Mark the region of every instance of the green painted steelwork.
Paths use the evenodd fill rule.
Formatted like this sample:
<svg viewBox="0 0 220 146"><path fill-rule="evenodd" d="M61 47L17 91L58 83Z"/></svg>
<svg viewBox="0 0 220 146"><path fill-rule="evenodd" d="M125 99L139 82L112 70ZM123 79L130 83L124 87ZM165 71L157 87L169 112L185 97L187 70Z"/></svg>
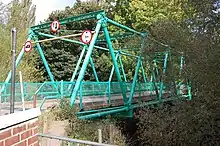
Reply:
<svg viewBox="0 0 220 146"><path fill-rule="evenodd" d="M147 83L147 81L146 77L145 72L142 61L141 60L141 65L142 75L144 79L144 82Z"/></svg>
<svg viewBox="0 0 220 146"><path fill-rule="evenodd" d="M111 71L108 82L109 82L108 87L108 103L111 104L111 99L110 101L111 97L111 84L109 83L111 83L114 72L115 68L113 64ZM118 52L116 55L116 62L118 60L119 54Z"/></svg>
<svg viewBox="0 0 220 146"><path fill-rule="evenodd" d="M94 75L95 78L98 83L99 81L98 76L96 71L95 66L91 57L90 56L90 61Z"/></svg>
<svg viewBox="0 0 220 146"><path fill-rule="evenodd" d="M54 82L55 82L54 78L51 72L45 57L41 47L39 43L36 43L37 47L37 49L39 53L44 65L49 76L51 81ZM36 38L34 38L34 41L38 41L38 39Z"/></svg>
<svg viewBox="0 0 220 146"><path fill-rule="evenodd" d="M83 57L86 50L86 46L84 46L78 61L75 68L74 72L70 81L71 82L73 82L76 76L78 70ZM72 86L72 84L70 84L68 90L69 91Z"/></svg>
<svg viewBox="0 0 220 146"><path fill-rule="evenodd" d="M62 100L64 97L64 84L62 79L61 81L61 86L60 84L61 88L61 91L60 89L61 95Z"/></svg>
<svg viewBox="0 0 220 146"><path fill-rule="evenodd" d="M131 105L134 93L135 87L136 87L136 83L138 79L137 79L140 66L141 62L141 58L138 58L138 60L135 73L133 81L131 90L128 102L130 107L130 105Z"/></svg>
<svg viewBox="0 0 220 146"><path fill-rule="evenodd" d="M116 26L125 30L139 35L144 36L147 34L145 33L143 33L136 31L135 30L123 25L112 20L108 18L106 18L107 22L108 22Z"/></svg>
<svg viewBox="0 0 220 146"><path fill-rule="evenodd" d="M171 52L169 46L150 38L146 32L140 32L107 18L104 11L98 11L71 17L59 20L60 24L63 25L84 20L94 19L96 22L95 30L91 42L87 45L80 41L71 39L63 38L59 36L48 34L51 22L46 23L30 27L28 40L33 40L40 57L43 61L46 70L49 76L51 81L42 83L24 83L24 89L25 101L33 100L33 96L36 96L41 102L40 107L42 108L47 99L58 99L62 100L66 98L70 98L70 106L79 105L79 111L76 115L81 119L87 119L96 118L109 115L132 117L133 109L145 106L154 105L164 102L179 99L192 100L191 82L185 77L181 77L181 81L177 80L174 80L176 90L174 91L177 98L172 95L168 84L165 82L164 77L167 73L167 67L172 61ZM74 70L70 81L55 81L45 58L40 44L41 40L38 40L38 36L53 38L72 43L82 46L82 50ZM113 66L110 72L108 81L103 81L97 74L95 65L93 61L95 55L92 55L94 48L100 50L108 52L110 55ZM124 66L121 56L123 55L137 61L132 80L126 76L126 66ZM128 40L131 38L138 38L142 39L135 47L129 46L126 48L113 48L113 40ZM147 43L150 39L154 43L163 47L163 52L155 51L152 58L145 60L146 59L143 55L152 55L152 52L143 53ZM10 73L4 83L0 83L1 91L1 97L3 97L6 103L10 94ZM89 63L90 63L96 82L84 81L84 75L87 69ZM21 99L20 84L16 82L16 101L20 103ZM108 28L109 24L117 27L123 31L110 32ZM22 49L16 61L16 68L24 54L24 49ZM183 69L184 59L183 52L180 59L180 76ZM114 72L116 75L117 82L112 81ZM138 81L140 70L143 81ZM83 32L81 31L72 31L58 30L72 33L75 32ZM152 66L144 66L146 62L152 64ZM107 48L98 46L100 43L103 47L104 42ZM97 107L90 107L89 105L97 104ZM88 106L83 105L85 102Z"/></svg>
<svg viewBox="0 0 220 146"><path fill-rule="evenodd" d="M122 93L123 99L125 104L127 104L127 98L125 93L125 89L124 89L125 87L122 82L121 76L120 73L117 62L115 57L114 50L112 46L112 45L109 34L107 27L106 25L103 29L104 29L106 39L109 49L109 51L111 55L112 60L113 60L114 67L116 72L117 78L119 82Z"/></svg>
<svg viewBox="0 0 220 146"><path fill-rule="evenodd" d="M160 87L159 100L161 101L163 94L163 85L164 87L163 78L164 74L165 76L167 65L168 57L168 53L165 53L164 63L163 66L163 70L161 79L160 83Z"/></svg>
<svg viewBox="0 0 220 146"><path fill-rule="evenodd" d="M85 14L79 15L80 16L75 16L63 19L58 22L60 22L60 26L61 25L73 22L79 21L92 19L96 19L98 15L102 14L103 15L104 15L104 11L102 10L98 11ZM51 22L47 22L47 23L42 24L31 27L32 30L37 31L35 30L45 29L49 29L51 24Z"/></svg>
<svg viewBox="0 0 220 146"><path fill-rule="evenodd" d="M180 75L182 73L184 61L184 56L182 54L181 56L180 69Z"/></svg>
<svg viewBox="0 0 220 146"><path fill-rule="evenodd" d="M131 32L122 34L119 33L111 35L111 41L115 40L119 40L123 39L130 38L134 37L136 35L133 33L129 33ZM102 37L101 37L96 41L99 42L104 42L105 40L104 36Z"/></svg>
<svg viewBox="0 0 220 146"><path fill-rule="evenodd" d="M89 59L91 56L93 48L94 48L95 42L98 36L99 32L101 28L102 23L102 19L100 19L97 23L97 25L95 30L95 34L94 34L88 49L86 56L79 74L78 78L76 82L76 84L73 90L71 97L71 105L73 105L75 101L77 93L79 89L80 83L82 82L84 75L86 69L89 61Z"/></svg>
<svg viewBox="0 0 220 146"><path fill-rule="evenodd" d="M54 82L55 82L54 78L51 72L48 64L45 57L41 47L39 43L36 43L36 44L37 48L37 49L42 60L48 74L51 81ZM37 36L34 35L33 39L35 42L39 41L38 40ZM57 90L59 92L57 87L54 83L54 86Z"/></svg>
<svg viewBox="0 0 220 146"><path fill-rule="evenodd" d="M60 38L56 36L52 35L39 32L36 33L39 34L39 35L51 38L59 38L61 40L69 42L78 44L84 46L86 45L83 43L72 39ZM130 54L120 51L120 54L133 57L137 57L138 59L138 56L131 54ZM94 45L94 48L99 49L105 51L109 51L109 49L102 47ZM114 50L115 53L119 52L115 50Z"/></svg>
<svg viewBox="0 0 220 146"><path fill-rule="evenodd" d="M119 59L120 65L124 79L125 82L127 82L126 74L125 73L122 61L121 56L119 54Z"/></svg>

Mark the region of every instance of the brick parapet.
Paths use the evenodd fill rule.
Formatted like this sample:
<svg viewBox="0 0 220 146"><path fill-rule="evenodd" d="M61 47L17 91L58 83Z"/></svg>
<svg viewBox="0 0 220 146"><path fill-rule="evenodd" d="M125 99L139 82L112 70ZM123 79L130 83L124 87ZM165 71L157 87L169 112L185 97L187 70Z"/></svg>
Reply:
<svg viewBox="0 0 220 146"><path fill-rule="evenodd" d="M38 129L39 121L38 117L40 114L40 110L38 109L32 109L29 111L20 112L9 115L1 116L0 119L0 128L1 126L0 133L0 146L37 146L38 144ZM7 120L12 120L7 125ZM13 119L13 117L16 118L21 118L19 119ZM32 116L29 115L32 113ZM5 121L4 119L5 116Z"/></svg>

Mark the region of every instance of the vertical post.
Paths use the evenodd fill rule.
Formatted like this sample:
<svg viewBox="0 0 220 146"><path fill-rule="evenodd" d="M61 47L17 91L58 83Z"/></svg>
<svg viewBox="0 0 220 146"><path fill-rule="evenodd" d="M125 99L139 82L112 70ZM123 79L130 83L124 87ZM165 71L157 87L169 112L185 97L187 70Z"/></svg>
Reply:
<svg viewBox="0 0 220 146"><path fill-rule="evenodd" d="M101 143L102 143L102 130L100 129L98 129L98 142Z"/></svg>
<svg viewBox="0 0 220 146"><path fill-rule="evenodd" d="M99 81L98 76L96 71L95 66L91 57L90 56L90 61L94 75L95 78L98 83Z"/></svg>
<svg viewBox="0 0 220 146"><path fill-rule="evenodd" d="M181 55L180 70L180 74L181 74L183 69L184 59L183 55Z"/></svg>
<svg viewBox="0 0 220 146"><path fill-rule="evenodd" d="M73 82L75 78L79 67L85 52L86 48L86 46L84 46L78 61L75 69L72 77L70 81L71 82ZM68 91L71 89L72 85L71 83L68 88Z"/></svg>
<svg viewBox="0 0 220 146"><path fill-rule="evenodd" d="M113 64L112 68L109 78L108 83L109 87L108 85L108 90L109 94L108 95L108 100L110 106L111 103L111 81L113 76L114 70L115 69ZM116 55L116 62L118 60L119 54L118 52Z"/></svg>
<svg viewBox="0 0 220 146"><path fill-rule="evenodd" d="M152 96L153 86L153 76L151 72L150 83L150 96Z"/></svg>
<svg viewBox="0 0 220 146"><path fill-rule="evenodd" d="M144 80L145 83L147 83L147 79L146 78L145 72L142 61L141 62L141 67L142 73Z"/></svg>
<svg viewBox="0 0 220 146"><path fill-rule="evenodd" d="M36 108L36 96L38 95L34 94L33 97L33 108Z"/></svg>
<svg viewBox="0 0 220 146"><path fill-rule="evenodd" d="M111 82L114 72L115 68L113 64L112 68L109 79L109 82ZM119 54L118 52L116 55L116 62L118 60Z"/></svg>
<svg viewBox="0 0 220 146"><path fill-rule="evenodd" d="M82 86L83 83L81 81L80 88L80 111L83 110L83 106L82 99L83 101L82 97L83 99L82 94L82 88L83 84Z"/></svg>
<svg viewBox="0 0 220 146"><path fill-rule="evenodd" d="M156 98L159 99L159 95L157 86L156 81L155 71L154 73L155 69L154 67L152 74L153 75L152 84L154 85L155 89Z"/></svg>
<svg viewBox="0 0 220 146"><path fill-rule="evenodd" d="M166 53L165 56L164 61L163 72L162 77L160 83L160 89L159 100L161 100L163 92L163 76L165 75L166 71L167 63L168 57L168 53Z"/></svg>
<svg viewBox="0 0 220 146"><path fill-rule="evenodd" d="M28 96L27 95L27 83L25 82L23 83L24 87L24 97ZM26 98L25 97L25 99L26 99Z"/></svg>
<svg viewBox="0 0 220 146"><path fill-rule="evenodd" d="M126 95L125 88L126 87L123 83L121 77L120 72L115 56L113 47L111 41L110 36L108 31L107 26L104 26L104 32L106 40L108 45L109 51L111 55L112 59L115 69L118 81L119 81L120 86L122 93L123 99L125 104L127 104L127 100L128 100Z"/></svg>
<svg viewBox="0 0 220 146"><path fill-rule="evenodd" d="M4 102L8 101L7 100L6 97L7 99L7 89L9 85L10 87L10 83L5 83L7 84L4 84L2 88L4 88L4 93L5 97L4 98ZM10 77L11 79L11 76Z"/></svg>
<svg viewBox="0 0 220 146"><path fill-rule="evenodd" d="M12 71L10 71L2 87L0 92L2 93L4 90L5 92L5 90L7 83L9 83L10 80L12 75ZM16 68L18 66L24 54L24 48L22 48L16 60ZM29 36L27 40L27 41L31 40L32 36L31 32L33 31L29 31Z"/></svg>
<svg viewBox="0 0 220 146"><path fill-rule="evenodd" d="M61 99L65 98L64 97L64 84L62 79L61 81Z"/></svg>
<svg viewBox="0 0 220 146"><path fill-rule="evenodd" d="M25 112L25 108L24 103L25 105L24 100L24 91L23 86L22 75L21 71L19 71L20 81L21 97L22 101L23 112L24 110Z"/></svg>
<svg viewBox="0 0 220 146"><path fill-rule="evenodd" d="M71 99L71 103L69 104L73 105L75 101L80 85L82 80L83 80L85 72L86 69L89 61L89 59L92 53L94 46L100 30L102 24L102 20L99 20L97 23L96 29L95 30L95 34L94 34L90 44L86 55L81 69L79 73L79 75L76 82L75 86L72 92Z"/></svg>
<svg viewBox="0 0 220 146"><path fill-rule="evenodd" d="M10 113L14 113L14 109L15 95L15 82L16 66L16 28L13 28L12 31L12 75L11 79L12 77L11 82L11 92L10 107Z"/></svg>
<svg viewBox="0 0 220 146"><path fill-rule="evenodd" d="M127 81L124 69L121 57L121 55L119 55L119 60L122 71L125 83L126 81L127 83Z"/></svg>
<svg viewBox="0 0 220 146"><path fill-rule="evenodd" d="M190 81L187 81L188 93L189 98L187 99L192 100L192 96L191 89Z"/></svg>
<svg viewBox="0 0 220 146"><path fill-rule="evenodd" d="M111 83L112 82L108 81L108 103L110 106L111 102Z"/></svg>
<svg viewBox="0 0 220 146"><path fill-rule="evenodd" d="M138 74L138 72L140 67L141 57L138 57L138 60L135 73L133 80L132 86L130 94L128 103L131 105L133 97L135 90L136 85L138 78L137 80Z"/></svg>
<svg viewBox="0 0 220 146"><path fill-rule="evenodd" d="M183 52L180 59L180 73L179 71L180 78L182 73L184 62ZM181 84L184 83L180 81L177 86L177 92L176 90L177 95L180 95L181 91L180 92L181 88ZM175 82L175 81L174 80L174 82Z"/></svg>
<svg viewBox="0 0 220 146"><path fill-rule="evenodd" d="M159 73L156 61L155 59L153 60L156 71L156 75L160 74Z"/></svg>
<svg viewBox="0 0 220 146"><path fill-rule="evenodd" d="M148 86L146 77L145 72L143 65L143 61L141 61L141 66L142 74L144 81L144 86L145 88L144 89L148 87L146 86ZM143 90L143 95L145 91L146 90ZM139 89L140 89L140 88L139 87ZM140 92L141 92L141 91L140 90Z"/></svg>

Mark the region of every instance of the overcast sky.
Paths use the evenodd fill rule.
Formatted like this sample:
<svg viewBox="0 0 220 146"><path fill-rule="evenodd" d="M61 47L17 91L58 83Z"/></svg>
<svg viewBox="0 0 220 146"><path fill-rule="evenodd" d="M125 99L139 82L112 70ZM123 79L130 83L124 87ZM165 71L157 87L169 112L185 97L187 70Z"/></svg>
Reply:
<svg viewBox="0 0 220 146"><path fill-rule="evenodd" d="M39 23L37 22L42 21L47 18L50 13L55 10L60 10L65 9L66 6L73 6L73 5L75 2L75 0L32 0L33 4L35 4L37 8L36 11L36 23ZM0 0L1 1L6 4L10 2L12 0Z"/></svg>

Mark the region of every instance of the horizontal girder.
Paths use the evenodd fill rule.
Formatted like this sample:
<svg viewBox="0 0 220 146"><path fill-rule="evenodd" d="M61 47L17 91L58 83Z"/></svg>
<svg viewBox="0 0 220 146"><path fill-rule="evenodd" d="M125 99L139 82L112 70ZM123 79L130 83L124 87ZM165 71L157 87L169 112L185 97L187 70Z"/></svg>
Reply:
<svg viewBox="0 0 220 146"><path fill-rule="evenodd" d="M60 24L61 25L62 25L73 22L79 21L92 19L96 19L97 17L97 15L101 14L105 14L104 10L99 10L101 11L92 12L76 16L69 17L64 19L59 20ZM52 22L46 22L48 23L39 24L41 25L32 26L31 29L35 31L35 30L44 29L49 29Z"/></svg>

